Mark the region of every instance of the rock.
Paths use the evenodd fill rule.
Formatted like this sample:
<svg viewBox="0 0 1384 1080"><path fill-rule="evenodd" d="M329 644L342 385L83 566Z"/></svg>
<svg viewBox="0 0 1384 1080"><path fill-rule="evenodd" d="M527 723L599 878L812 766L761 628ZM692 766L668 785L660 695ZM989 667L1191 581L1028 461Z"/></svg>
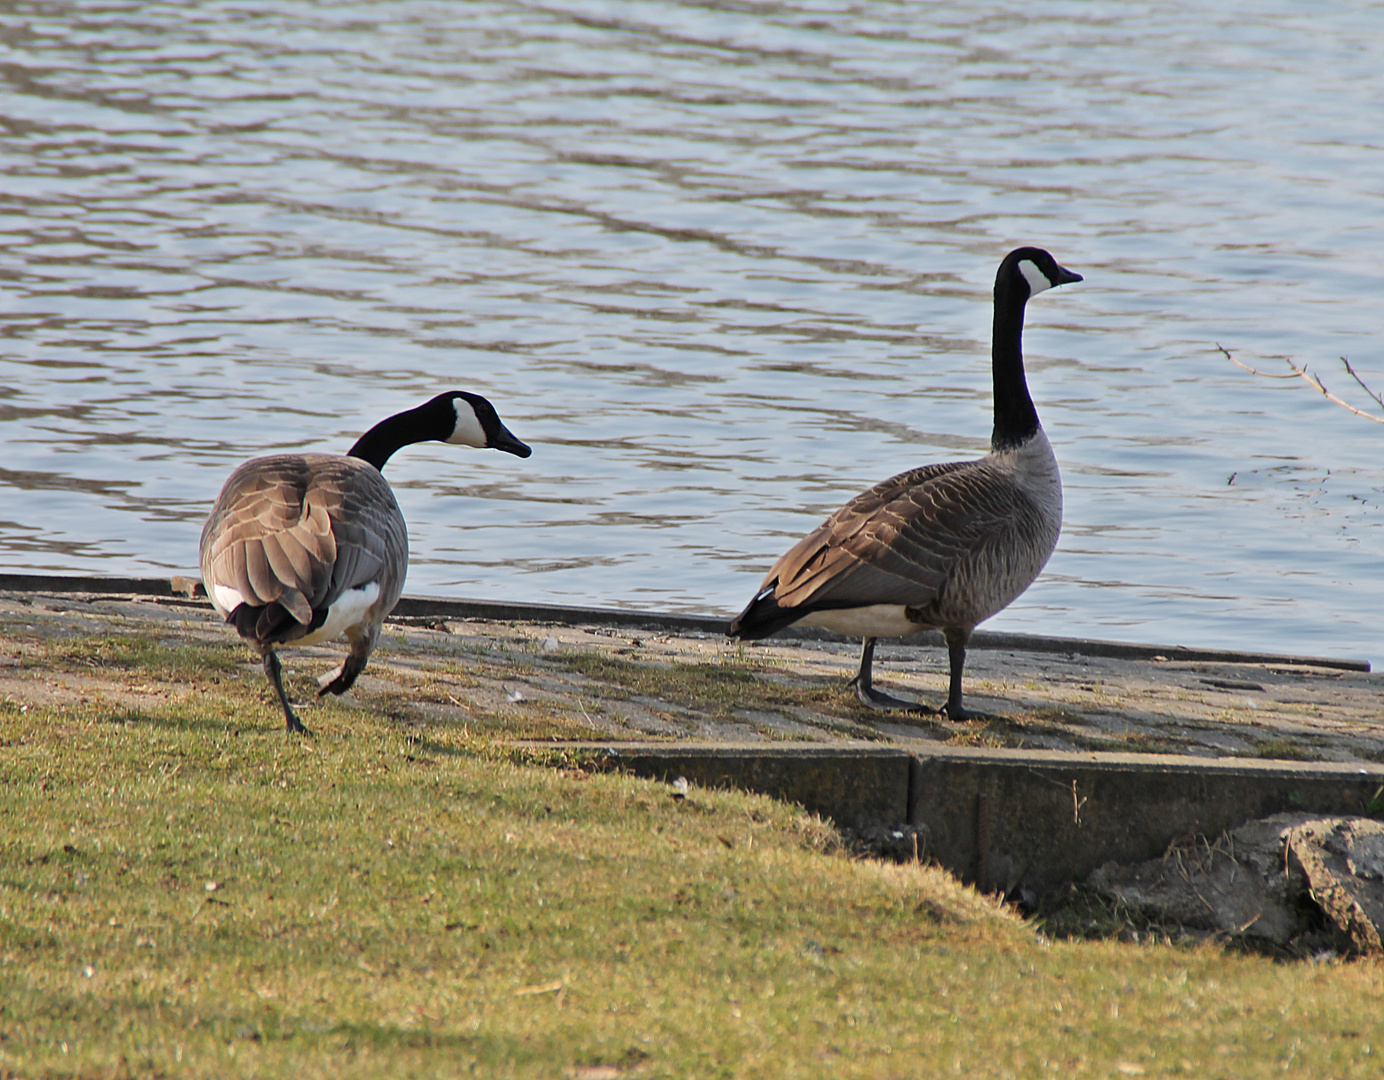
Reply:
<svg viewBox="0 0 1384 1080"><path fill-rule="evenodd" d="M175 593L183 595L190 599L195 598L199 591L206 595L200 578L194 578L176 575L169 579L170 590Z"/></svg>
<svg viewBox="0 0 1384 1080"><path fill-rule="evenodd" d="M1370 819L1325 817L1299 813L1277 815L1245 824L1210 843L1203 839L1171 846L1164 857L1133 865L1107 864L1092 872L1087 887L1155 921L1288 947L1318 937L1323 920L1342 950L1359 955L1384 954L1384 824Z"/></svg>
<svg viewBox="0 0 1384 1080"><path fill-rule="evenodd" d="M1106 864L1093 873L1087 883L1096 891L1158 921L1176 923L1189 928L1265 940L1283 946L1302 931L1282 889L1247 868L1229 852L1229 845L1219 842L1215 845L1172 847L1164 858L1130 866Z"/></svg>
<svg viewBox="0 0 1384 1080"><path fill-rule="evenodd" d="M1305 877L1310 896L1348 943L1348 951L1362 955L1379 955L1384 952L1381 936L1384 917L1384 824L1372 819L1317 819L1290 830L1285 844L1289 868L1297 870Z"/></svg>

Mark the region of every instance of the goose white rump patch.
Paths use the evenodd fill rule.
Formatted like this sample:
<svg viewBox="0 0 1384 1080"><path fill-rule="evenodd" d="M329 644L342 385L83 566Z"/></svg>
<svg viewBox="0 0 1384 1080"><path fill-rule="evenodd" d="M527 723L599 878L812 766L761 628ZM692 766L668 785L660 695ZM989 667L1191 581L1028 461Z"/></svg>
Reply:
<svg viewBox="0 0 1384 1080"><path fill-rule="evenodd" d="M348 630L369 620L372 608L380 598L381 590L379 582L371 582L358 588L347 590L329 607L327 618L321 627L302 638L291 643L295 646L311 645L337 638Z"/></svg>
<svg viewBox="0 0 1384 1080"><path fill-rule="evenodd" d="M210 590L210 597L218 611L224 618L246 601L241 593L235 588L219 583L213 583Z"/></svg>
<svg viewBox="0 0 1384 1080"><path fill-rule="evenodd" d="M817 626L845 635L859 637L885 637L902 636L922 631L930 628L907 619L905 606L900 604L879 604L859 607L815 612L798 621L798 625Z"/></svg>

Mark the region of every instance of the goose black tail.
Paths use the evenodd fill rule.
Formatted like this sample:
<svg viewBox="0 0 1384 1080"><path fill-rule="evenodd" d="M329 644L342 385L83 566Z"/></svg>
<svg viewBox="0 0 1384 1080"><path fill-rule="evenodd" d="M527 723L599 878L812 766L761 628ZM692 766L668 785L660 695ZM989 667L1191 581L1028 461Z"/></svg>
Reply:
<svg viewBox="0 0 1384 1080"><path fill-rule="evenodd" d="M762 590L739 615L732 620L727 630L727 636L741 640L759 640L787 627L802 617L806 613L793 609L784 609L778 605L774 592L775 586L771 585Z"/></svg>
<svg viewBox="0 0 1384 1080"><path fill-rule="evenodd" d="M234 625L240 637L259 644L282 644L302 637L325 621L326 611L314 612L314 621L309 627L299 623L285 607L276 601L264 606L253 606L247 603L239 604L227 617L225 622Z"/></svg>

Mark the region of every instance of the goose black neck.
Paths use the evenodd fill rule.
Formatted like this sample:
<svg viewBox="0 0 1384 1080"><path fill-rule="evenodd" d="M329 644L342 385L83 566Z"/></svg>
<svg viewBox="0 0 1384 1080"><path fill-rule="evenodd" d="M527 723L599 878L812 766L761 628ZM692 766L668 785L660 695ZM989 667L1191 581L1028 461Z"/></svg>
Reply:
<svg viewBox="0 0 1384 1080"><path fill-rule="evenodd" d="M421 408L397 414L378 423L361 436L347 454L365 461L381 471L392 455L402 447L446 435L439 436L428 430Z"/></svg>
<svg viewBox="0 0 1384 1080"><path fill-rule="evenodd" d="M1022 444L1039 430L1039 419L1027 387L1022 354L1022 332L1027 291L1025 282L1002 280L996 282L992 345L992 365L994 400L994 425L992 435L992 451L1011 449Z"/></svg>

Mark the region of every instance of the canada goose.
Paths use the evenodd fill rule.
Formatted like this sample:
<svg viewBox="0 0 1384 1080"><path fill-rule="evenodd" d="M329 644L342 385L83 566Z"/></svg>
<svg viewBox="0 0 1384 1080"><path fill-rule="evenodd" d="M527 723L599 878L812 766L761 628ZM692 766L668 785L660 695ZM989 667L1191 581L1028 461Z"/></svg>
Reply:
<svg viewBox="0 0 1384 1080"><path fill-rule="evenodd" d="M525 458L533 451L508 431L487 399L472 393L449 391L414 409L391 416L364 433L347 454L282 454L253 459L238 467L227 480L200 536L200 564L205 588L216 610L262 653L264 669L283 707L288 732L308 732L293 712L284 689L276 646L316 644L345 634L352 648L340 667L319 679L319 694L347 692L362 671L378 639L383 621L400 598L407 570L407 527L390 487L379 471L401 447L428 440L501 450Z"/></svg>
<svg viewBox="0 0 1384 1080"><path fill-rule="evenodd" d="M859 671L852 681L862 702L872 708L934 709L882 693L872 687L872 663L876 638L940 629L947 643L950 663L949 695L941 710L953 721L970 717L962 705L962 678L967 644L977 624L1004 608L1033 582L1054 550L1061 526L1062 505L1059 469L1027 389L1020 339L1026 301L1048 288L1082 280L1081 276L1062 267L1044 250L1027 246L1010 252L999 266L995 284L992 353L994 424L990 454L982 459L925 466L888 479L851 500L773 564L751 604L731 622L728 634L747 641L762 638L796 622L863 637Z"/></svg>

